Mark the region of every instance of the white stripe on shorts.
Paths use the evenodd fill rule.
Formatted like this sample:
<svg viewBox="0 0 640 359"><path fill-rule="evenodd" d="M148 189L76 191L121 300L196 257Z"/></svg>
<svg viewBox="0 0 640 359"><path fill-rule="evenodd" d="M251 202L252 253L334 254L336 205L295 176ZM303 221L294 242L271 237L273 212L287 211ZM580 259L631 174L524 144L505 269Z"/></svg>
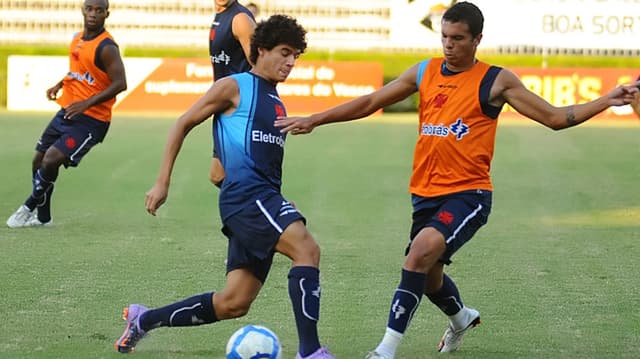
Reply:
<svg viewBox="0 0 640 359"><path fill-rule="evenodd" d="M478 212L482 210L483 207L480 203L477 208L463 220L461 224L457 227L452 235L444 241L448 244L453 240L454 240L459 231L464 227L467 222L476 216Z"/></svg>
<svg viewBox="0 0 640 359"><path fill-rule="evenodd" d="M90 132L89 135L78 148L70 157L70 159L73 163L74 161L74 156L78 154L83 148L92 138L92 134Z"/></svg>
<svg viewBox="0 0 640 359"><path fill-rule="evenodd" d="M282 233L283 231L281 227L278 224L270 215L264 207L260 200L256 200L257 205L261 211L273 226L279 233Z"/></svg>

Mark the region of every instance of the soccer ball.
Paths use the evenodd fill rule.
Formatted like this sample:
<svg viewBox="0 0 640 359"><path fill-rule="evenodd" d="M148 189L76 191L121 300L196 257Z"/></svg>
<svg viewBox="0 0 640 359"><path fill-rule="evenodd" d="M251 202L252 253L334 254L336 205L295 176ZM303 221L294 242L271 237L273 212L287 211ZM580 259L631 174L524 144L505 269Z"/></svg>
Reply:
<svg viewBox="0 0 640 359"><path fill-rule="evenodd" d="M226 347L226 359L281 359L282 355L281 345L275 333L263 326L257 325L247 325L237 330L230 338Z"/></svg>

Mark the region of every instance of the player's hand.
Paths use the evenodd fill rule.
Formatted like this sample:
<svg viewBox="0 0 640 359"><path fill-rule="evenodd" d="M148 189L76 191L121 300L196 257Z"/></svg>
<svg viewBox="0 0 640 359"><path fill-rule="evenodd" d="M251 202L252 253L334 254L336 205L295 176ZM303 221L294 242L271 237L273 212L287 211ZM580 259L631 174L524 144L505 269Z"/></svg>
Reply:
<svg viewBox="0 0 640 359"><path fill-rule="evenodd" d="M166 199L168 195L168 190L167 186L161 185L157 183L146 193L145 200L145 206L148 213L154 216L156 215L156 210L165 203Z"/></svg>
<svg viewBox="0 0 640 359"><path fill-rule="evenodd" d="M280 133L290 133L294 135L301 134L307 134L312 132L315 127L309 117L278 117L274 123L274 127L280 128Z"/></svg>
<svg viewBox="0 0 640 359"><path fill-rule="evenodd" d="M637 81L631 84L618 86L609 93L609 106L620 106L629 104L633 102L635 97L640 91L640 81Z"/></svg>
<svg viewBox="0 0 640 359"><path fill-rule="evenodd" d="M57 95L61 87L59 84L56 84L56 85L48 89L46 92L47 99L52 101L57 99Z"/></svg>
<svg viewBox="0 0 640 359"><path fill-rule="evenodd" d="M64 119L73 119L73 117L86 111L89 107L89 106L86 101L81 101L73 103L72 104L65 108L65 112Z"/></svg>

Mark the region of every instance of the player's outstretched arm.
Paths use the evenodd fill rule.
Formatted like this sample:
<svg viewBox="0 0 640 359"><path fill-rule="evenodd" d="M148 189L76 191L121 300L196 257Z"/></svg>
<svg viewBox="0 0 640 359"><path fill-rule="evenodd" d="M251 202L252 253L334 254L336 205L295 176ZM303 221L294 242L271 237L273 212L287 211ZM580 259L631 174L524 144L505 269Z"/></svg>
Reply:
<svg viewBox="0 0 640 359"><path fill-rule="evenodd" d="M231 78L225 78L214 82L210 89L182 115L178 119L169 132L168 138L166 143L158 176L152 188L146 193L145 200L145 207L148 213L152 215L156 215L156 211L165 202L168 195L170 180L174 164L178 154L187 135L192 129L213 115L213 114L233 110L237 105L239 101L239 92L236 81Z"/></svg>
<svg viewBox="0 0 640 359"><path fill-rule="evenodd" d="M523 115L548 127L555 130L563 129L577 125L590 119L599 113L612 106L618 106L630 104L638 91L637 84L633 84L616 87L606 94L590 102L562 107L555 107L542 98L526 88L514 73L503 68L492 88L491 98L501 98Z"/></svg>
<svg viewBox="0 0 640 359"><path fill-rule="evenodd" d="M275 126L281 128L281 132L295 134L306 134L312 132L315 127L325 124L337 122L344 122L359 119L370 115L376 111L382 108L398 102L406 98L417 91L416 80L418 69L418 65L414 65L399 77L381 88L369 94L354 99L350 101L327 110L307 117L292 117L280 118L275 121Z"/></svg>

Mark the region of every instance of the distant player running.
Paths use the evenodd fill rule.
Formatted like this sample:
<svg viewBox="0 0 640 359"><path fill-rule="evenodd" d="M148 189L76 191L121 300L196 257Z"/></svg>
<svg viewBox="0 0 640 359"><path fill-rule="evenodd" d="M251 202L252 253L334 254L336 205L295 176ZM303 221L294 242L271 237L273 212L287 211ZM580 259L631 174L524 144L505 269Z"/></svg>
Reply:
<svg viewBox="0 0 640 359"><path fill-rule="evenodd" d="M276 84L285 81L299 56L306 48L305 30L291 17L275 15L257 25L251 44L251 58L255 66L250 72L232 75L214 82L208 92L180 117L170 132L157 180L146 196L146 210L155 216L156 210L166 201L173 166L186 136L193 128L214 114L215 141L219 149L220 158L227 175L221 186L219 204L224 233L228 238L226 287L218 292L209 292L193 296L160 308L150 309L138 304L132 304L125 309L126 329L114 345L119 352L130 353L148 332L160 327L196 326L244 316L259 293L270 270L275 251L291 258L292 266L288 275L288 287L299 339L298 358L317 359L333 359L326 349L320 346L317 330L320 310L320 248L306 227L304 217L281 193L282 168L285 138L273 125L277 117L286 115L286 110L276 90Z"/></svg>
<svg viewBox="0 0 640 359"><path fill-rule="evenodd" d="M58 176L60 166L75 167L92 147L103 141L108 131L116 95L126 89L125 70L118 47L109 33L104 28L105 19L109 16L109 5L107 0L85 0L82 9L84 20L84 30L73 37L69 50L69 71L65 78L47 91L47 97L51 100L56 100L61 107L49 124L38 141L32 165L32 176L33 187L31 195L5 223L12 228L50 225L52 220L50 207L54 184ZM61 97L56 97L61 88L63 92Z"/></svg>
<svg viewBox="0 0 640 359"><path fill-rule="evenodd" d="M477 60L475 54L482 37L484 19L480 9L468 2L458 2L445 12L442 18L441 38L444 57L428 59L413 66L396 79L375 92L309 117L282 119L276 123L284 132L309 133L319 125L362 118L418 92L420 96L419 107L419 128L413 163L413 172L410 182L413 210L410 240L401 274L400 282L392 297L385 334L379 344L366 358L394 359L396 351L424 295L448 316L449 322L438 348L440 352L451 352L457 350L465 333L480 322L480 312L464 305L455 282L444 271L444 266L450 264L452 256L486 223L492 206L492 186L490 174L498 117L504 104L509 104L520 113L550 128L557 130L574 126L586 121L609 107L629 104L638 90L635 85L619 86L603 96L590 102L561 108L553 106L526 88L513 72Z"/></svg>

